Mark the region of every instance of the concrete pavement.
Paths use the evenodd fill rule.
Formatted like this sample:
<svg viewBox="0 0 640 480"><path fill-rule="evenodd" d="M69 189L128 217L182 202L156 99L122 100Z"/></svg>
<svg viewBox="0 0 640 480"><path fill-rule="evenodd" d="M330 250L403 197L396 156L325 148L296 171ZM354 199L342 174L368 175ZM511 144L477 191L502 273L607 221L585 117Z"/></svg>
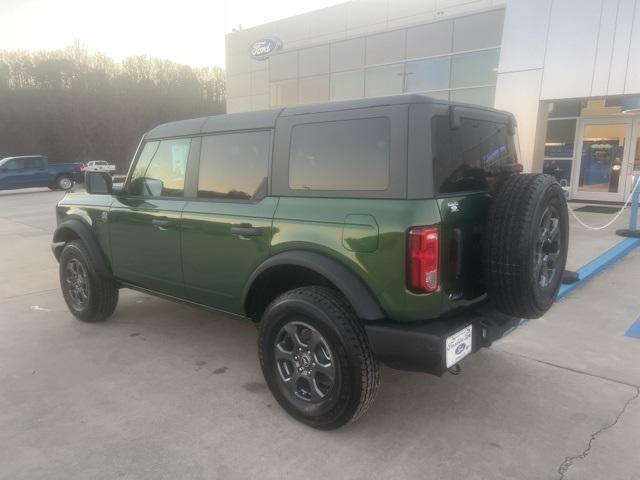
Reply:
<svg viewBox="0 0 640 480"><path fill-rule="evenodd" d="M49 251L54 205L61 193L36 192L13 195L0 194L0 447L0 479L176 479L315 478L537 479L634 479L640 477L640 398L640 339L624 337L624 331L640 314L637 287L640 269L640 253L634 253L556 305L545 318L529 322L504 339L462 362L462 375L435 377L383 368L381 394L363 419L336 432L318 432L299 424L282 411L265 386L257 361L255 326L123 289L114 318L102 324L84 324L71 317L58 290L57 265ZM586 250L612 239L586 239L580 247ZM577 258L589 255L575 246Z"/></svg>

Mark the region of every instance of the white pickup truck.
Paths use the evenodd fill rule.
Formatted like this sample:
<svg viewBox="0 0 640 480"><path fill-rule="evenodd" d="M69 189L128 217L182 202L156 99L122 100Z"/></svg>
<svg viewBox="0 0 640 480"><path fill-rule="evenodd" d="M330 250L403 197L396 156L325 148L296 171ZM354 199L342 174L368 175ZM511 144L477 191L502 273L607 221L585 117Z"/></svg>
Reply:
<svg viewBox="0 0 640 480"><path fill-rule="evenodd" d="M83 170L85 172L114 172L116 168L115 164L110 164L106 161L96 160L98 161L90 161L85 164Z"/></svg>

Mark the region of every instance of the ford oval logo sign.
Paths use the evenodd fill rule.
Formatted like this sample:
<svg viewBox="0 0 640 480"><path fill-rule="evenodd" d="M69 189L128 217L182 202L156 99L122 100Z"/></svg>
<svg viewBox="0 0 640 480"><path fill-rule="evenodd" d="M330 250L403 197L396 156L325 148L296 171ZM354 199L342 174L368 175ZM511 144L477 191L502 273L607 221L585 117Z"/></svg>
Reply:
<svg viewBox="0 0 640 480"><path fill-rule="evenodd" d="M462 353L465 349L466 346L464 342L463 342L456 347L455 352L458 355Z"/></svg>
<svg viewBox="0 0 640 480"><path fill-rule="evenodd" d="M252 58L258 60L263 60L267 58L274 52L282 48L282 42L278 38L274 37L268 37L256 41L251 44L249 48L249 53Z"/></svg>

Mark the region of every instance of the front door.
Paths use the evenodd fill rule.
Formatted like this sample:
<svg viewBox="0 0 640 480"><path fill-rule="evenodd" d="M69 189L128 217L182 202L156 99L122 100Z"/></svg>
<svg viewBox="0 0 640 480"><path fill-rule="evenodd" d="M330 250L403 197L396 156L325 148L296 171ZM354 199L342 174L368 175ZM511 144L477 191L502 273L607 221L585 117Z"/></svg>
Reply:
<svg viewBox="0 0 640 480"><path fill-rule="evenodd" d="M0 188L5 189L23 188L27 186L27 177L25 174L25 159L21 158L16 158L5 163L0 171Z"/></svg>
<svg viewBox="0 0 640 480"><path fill-rule="evenodd" d="M181 213L185 205L184 195L186 171L191 143L190 138L146 142L120 195L116 196L109 213L109 217L112 263L114 274L119 280L157 292L177 297L183 297L183 283L180 251Z"/></svg>
<svg viewBox="0 0 640 480"><path fill-rule="evenodd" d="M587 119L580 120L577 147L575 154L572 183L573 187L573 198L577 200L596 201L608 201L621 202L625 200L625 193L629 191L629 184L631 175L636 134L633 119L622 117L612 118Z"/></svg>

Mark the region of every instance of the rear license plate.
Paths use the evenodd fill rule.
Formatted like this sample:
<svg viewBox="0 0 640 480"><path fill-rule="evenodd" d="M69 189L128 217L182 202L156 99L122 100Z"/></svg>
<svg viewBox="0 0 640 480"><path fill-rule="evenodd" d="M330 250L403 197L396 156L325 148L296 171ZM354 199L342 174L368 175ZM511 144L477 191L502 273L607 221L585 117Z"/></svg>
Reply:
<svg viewBox="0 0 640 480"><path fill-rule="evenodd" d="M446 338L446 365L448 369L457 363L472 351L472 325L468 325L468 326L452 335Z"/></svg>

